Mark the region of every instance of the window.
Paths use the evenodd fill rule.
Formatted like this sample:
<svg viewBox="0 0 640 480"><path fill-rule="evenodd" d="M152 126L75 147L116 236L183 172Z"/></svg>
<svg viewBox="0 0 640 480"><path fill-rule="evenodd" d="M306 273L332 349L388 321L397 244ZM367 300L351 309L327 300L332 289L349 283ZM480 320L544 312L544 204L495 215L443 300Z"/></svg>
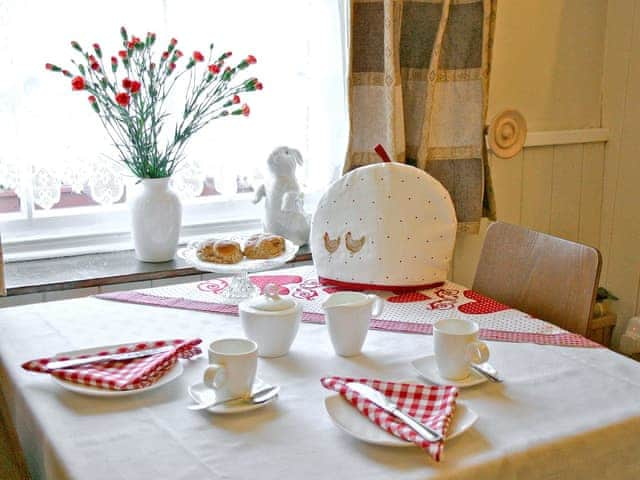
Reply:
<svg viewBox="0 0 640 480"><path fill-rule="evenodd" d="M81 92L72 92L67 78L44 70L46 61L71 68L70 58L76 58L69 41L76 40L86 47L97 41L109 57L120 49L119 27L124 24L129 32L143 37L149 30L157 33L157 54L161 54L163 43L175 36L184 52L205 48L213 41L216 53L232 50L238 58L253 53L259 60L250 73L260 78L265 90L245 96L252 115L215 120L191 138L187 156L171 183L183 199L183 236L223 229L231 230L257 225L264 207L251 204L253 187L262 180L262 169L271 150L283 144L301 150L305 164L300 170L300 180L310 200L338 175L344 156L348 129L346 115L344 25L344 0L230 0L211 2L192 2L176 0L112 1L107 3L34 0L9 0L0 3L0 55L4 69L0 79L0 227L7 257L19 258L126 247L130 245L126 196L136 181L117 163L105 131ZM174 94L177 106L181 99Z"/></svg>

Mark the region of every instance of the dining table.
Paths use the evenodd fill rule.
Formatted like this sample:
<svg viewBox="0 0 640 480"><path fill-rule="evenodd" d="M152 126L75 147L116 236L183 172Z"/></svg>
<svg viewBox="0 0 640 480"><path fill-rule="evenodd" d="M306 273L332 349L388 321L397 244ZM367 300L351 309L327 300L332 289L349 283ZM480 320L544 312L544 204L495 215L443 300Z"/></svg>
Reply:
<svg viewBox="0 0 640 480"><path fill-rule="evenodd" d="M552 329L553 337L572 341L541 341L545 334L500 335L497 328L485 328L483 338L490 348L490 363L498 370L502 383L486 382L459 389L458 400L478 416L474 423L460 435L445 441L441 460L437 462L415 445L391 446L363 441L336 425L325 402L336 393L323 387L322 377L337 376L430 384L411 362L433 354L432 319L473 314L482 327L508 310L495 308L479 312L477 307L458 310L455 305L487 304L467 288L446 284L442 293L384 294L388 308L400 317L397 328L387 328L392 319L372 323L361 354L345 358L335 354L321 312L311 305L288 354L277 358L259 358L257 376L261 381L280 387L278 397L261 408L230 414L190 410L189 387L199 383L208 364L207 347L215 339L245 337L235 307L205 302L206 295L219 293L220 283L212 280L171 288L146 290L102 297L89 297L0 309L0 380L5 412L17 434L31 477L35 479L299 479L633 479L640 478L640 363L574 335ZM88 347L168 338L201 339L202 355L180 361L183 373L162 386L128 395L92 396L73 391L48 376L24 370L20 365L32 359ZM281 282L289 295L306 291L306 302L317 291L329 296L332 290L313 284L313 266L283 271L290 279L298 275L306 290ZM542 322L520 312L519 322ZM444 302L457 291L458 304ZM424 321L417 322L417 312L426 312Z"/></svg>

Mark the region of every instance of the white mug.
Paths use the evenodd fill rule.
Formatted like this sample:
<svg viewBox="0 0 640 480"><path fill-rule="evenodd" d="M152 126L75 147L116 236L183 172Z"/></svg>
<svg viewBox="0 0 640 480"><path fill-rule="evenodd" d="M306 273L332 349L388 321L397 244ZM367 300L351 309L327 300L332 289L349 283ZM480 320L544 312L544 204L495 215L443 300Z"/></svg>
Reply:
<svg viewBox="0 0 640 480"><path fill-rule="evenodd" d="M376 295L357 292L338 292L333 294L322 304L332 344L337 354L343 356L352 356L357 355L361 352L368 330L371 317L379 316L382 312L384 307L384 301Z"/></svg>
<svg viewBox="0 0 640 480"><path fill-rule="evenodd" d="M470 363L483 363L489 359L489 347L483 342L477 340L479 326L471 320L452 318L438 321L434 326L434 346L436 363L440 374L443 378L451 380L462 380L470 374Z"/></svg>
<svg viewBox="0 0 640 480"><path fill-rule="evenodd" d="M205 385L216 390L216 396L223 400L227 398L243 397L249 395L255 380L257 368L257 344L251 340L240 338L227 338L213 341L208 348L209 364L203 375L203 381Z"/></svg>

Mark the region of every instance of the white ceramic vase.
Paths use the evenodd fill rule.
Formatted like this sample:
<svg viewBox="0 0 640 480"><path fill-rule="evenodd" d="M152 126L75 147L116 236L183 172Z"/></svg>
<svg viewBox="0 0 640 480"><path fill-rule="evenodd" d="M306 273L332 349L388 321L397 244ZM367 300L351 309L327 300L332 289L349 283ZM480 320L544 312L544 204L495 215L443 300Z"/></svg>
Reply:
<svg viewBox="0 0 640 480"><path fill-rule="evenodd" d="M165 178L143 179L134 187L129 203L133 238L136 256L139 260L147 262L165 262L173 259L176 253L180 230L182 213L182 207L178 196L169 187L170 177Z"/></svg>

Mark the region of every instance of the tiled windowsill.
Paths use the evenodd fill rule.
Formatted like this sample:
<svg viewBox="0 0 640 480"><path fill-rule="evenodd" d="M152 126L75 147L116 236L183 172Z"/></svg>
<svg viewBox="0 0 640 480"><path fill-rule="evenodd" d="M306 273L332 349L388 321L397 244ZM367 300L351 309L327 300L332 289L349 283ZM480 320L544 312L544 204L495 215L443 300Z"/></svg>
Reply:
<svg viewBox="0 0 640 480"><path fill-rule="evenodd" d="M204 273L189 266L181 259L177 258L171 261L162 263L152 263L142 262L136 259L132 250L116 252L74 256L50 259L13 262L4 265L7 297L13 296L82 289L91 289L126 283L157 281L163 279L200 275ZM297 255L290 263L307 261L311 260L310 248L306 245L301 247Z"/></svg>

